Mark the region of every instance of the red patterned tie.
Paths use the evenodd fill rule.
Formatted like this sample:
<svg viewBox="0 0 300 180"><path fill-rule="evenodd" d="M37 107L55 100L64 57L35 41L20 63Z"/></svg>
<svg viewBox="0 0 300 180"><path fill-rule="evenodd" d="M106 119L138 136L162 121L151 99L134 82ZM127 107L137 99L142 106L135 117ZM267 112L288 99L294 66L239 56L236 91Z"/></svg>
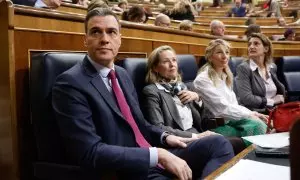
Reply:
<svg viewBox="0 0 300 180"><path fill-rule="evenodd" d="M135 137L137 144L141 147L148 148L152 146L146 141L146 140L141 133L132 115L129 107L123 93L122 92L117 82L116 75L114 70L111 70L108 75L111 80L112 86L112 88L119 106L121 112L125 118L128 123L131 127L134 132Z"/></svg>

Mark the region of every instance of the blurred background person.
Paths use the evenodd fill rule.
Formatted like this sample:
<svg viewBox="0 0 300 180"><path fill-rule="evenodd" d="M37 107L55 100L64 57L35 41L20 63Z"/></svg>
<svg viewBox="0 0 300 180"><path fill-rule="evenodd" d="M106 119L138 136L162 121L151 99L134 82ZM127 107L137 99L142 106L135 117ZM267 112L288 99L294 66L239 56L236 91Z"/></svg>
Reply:
<svg viewBox="0 0 300 180"><path fill-rule="evenodd" d="M197 15L197 13L194 9L193 5L187 0L180 0L173 6L175 7L166 13L171 19L178 20L189 20L194 21L194 15Z"/></svg>
<svg viewBox="0 0 300 180"><path fill-rule="evenodd" d="M182 20L184 21L180 22L179 27L180 30L189 31L193 31L193 22L189 20Z"/></svg>
<svg viewBox="0 0 300 180"><path fill-rule="evenodd" d="M284 17L281 17L277 19L277 22L278 26L286 26L287 25L285 20Z"/></svg>
<svg viewBox="0 0 300 180"><path fill-rule="evenodd" d="M279 81L276 74L277 70L276 66L273 62L273 49L272 44L268 37L260 33L254 33L249 36L248 42L248 60L244 62L237 67L236 86L237 95L239 100L240 104L252 110L255 110L264 113L268 114L267 108L273 107L278 104L284 103L285 89L284 85Z"/></svg>
<svg viewBox="0 0 300 180"><path fill-rule="evenodd" d="M203 5L202 0L198 0L193 3L195 10L197 13L197 15L200 15L200 12L204 10L204 6Z"/></svg>
<svg viewBox="0 0 300 180"><path fill-rule="evenodd" d="M146 14L143 8L139 6L133 6L128 10L124 11L122 15L122 20L133 22L140 23L145 23L147 20Z"/></svg>
<svg viewBox="0 0 300 180"><path fill-rule="evenodd" d="M165 27L169 27L171 23L170 18L166 15L161 13L157 15L155 19L154 25L156 26Z"/></svg>
<svg viewBox="0 0 300 180"><path fill-rule="evenodd" d="M281 41L294 41L295 39L296 33L294 29L290 28L288 28L284 33L284 37L278 40Z"/></svg>
<svg viewBox="0 0 300 180"><path fill-rule="evenodd" d="M231 9L229 13L229 17L245 17L246 15L246 6L243 4L242 4L241 0L235 0L235 6Z"/></svg>
<svg viewBox="0 0 300 180"><path fill-rule="evenodd" d="M83 6L84 7L88 7L89 1L87 0L72 0L73 5L74 4L77 4Z"/></svg>
<svg viewBox="0 0 300 180"><path fill-rule="evenodd" d="M218 36L224 36L225 32L225 27L222 21L216 20L212 20L210 24L211 35Z"/></svg>
<svg viewBox="0 0 300 180"><path fill-rule="evenodd" d="M261 33L261 30L259 25L255 24L252 24L248 26L245 32L245 36L242 38L246 40L252 35L250 34L257 33Z"/></svg>

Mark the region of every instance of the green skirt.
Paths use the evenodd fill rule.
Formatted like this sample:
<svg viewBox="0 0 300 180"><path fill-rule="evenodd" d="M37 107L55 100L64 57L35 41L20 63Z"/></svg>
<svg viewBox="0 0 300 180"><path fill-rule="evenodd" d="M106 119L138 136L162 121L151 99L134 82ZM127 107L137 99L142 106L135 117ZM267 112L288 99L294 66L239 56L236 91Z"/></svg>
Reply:
<svg viewBox="0 0 300 180"><path fill-rule="evenodd" d="M239 120L230 120L223 126L221 126L215 129L210 130L228 137L231 136L239 137L250 136L256 135L265 134L267 130L267 126L264 122L256 120L248 119L243 119ZM244 140L247 146L251 144L251 143L248 142Z"/></svg>

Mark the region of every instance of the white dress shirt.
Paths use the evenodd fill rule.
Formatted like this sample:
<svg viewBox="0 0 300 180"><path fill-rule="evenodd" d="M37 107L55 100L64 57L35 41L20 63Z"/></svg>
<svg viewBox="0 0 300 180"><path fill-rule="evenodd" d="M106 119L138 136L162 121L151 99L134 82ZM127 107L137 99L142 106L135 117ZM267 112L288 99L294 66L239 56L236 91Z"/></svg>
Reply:
<svg viewBox="0 0 300 180"><path fill-rule="evenodd" d="M265 80L262 70L261 72L261 70L254 61L250 59L250 67L252 71L256 71L257 68L260 75L264 81L265 88L266 90L266 94L265 96L267 100L267 106L274 106L274 100L271 98L274 98L276 96L277 92L277 88L272 78L270 71L271 68L273 68L272 64L268 64L266 68L267 72L267 76Z"/></svg>
<svg viewBox="0 0 300 180"><path fill-rule="evenodd" d="M197 90L199 94L201 94L202 99L212 113L217 117L222 117L226 120L239 120L245 118L249 118L253 113L252 111L243 106L239 105L235 94L232 89L227 86L225 80L227 74L223 73L222 78L218 78L216 84L209 78L208 73L208 66L202 72L198 74L198 75L194 81L194 85Z"/></svg>
<svg viewBox="0 0 300 180"><path fill-rule="evenodd" d="M189 129L192 128L193 124L193 121L192 112L190 108L184 104L182 104L182 103L178 97L176 95L172 97L173 100L179 113L183 127L183 129L184 131ZM156 87L160 90L164 91L168 93L170 93L170 96L172 96L170 92L169 90L168 90L160 84L159 83L155 83Z"/></svg>

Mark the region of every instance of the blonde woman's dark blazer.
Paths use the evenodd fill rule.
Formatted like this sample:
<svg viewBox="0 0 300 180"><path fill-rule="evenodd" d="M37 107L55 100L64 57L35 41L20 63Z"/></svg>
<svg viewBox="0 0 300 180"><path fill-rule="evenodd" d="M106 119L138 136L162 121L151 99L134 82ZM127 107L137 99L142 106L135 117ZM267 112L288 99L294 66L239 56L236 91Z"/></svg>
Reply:
<svg viewBox="0 0 300 180"><path fill-rule="evenodd" d="M165 131L167 131L175 135L183 137L192 137L192 133L197 133L202 132L202 119L201 114L202 108L198 107L200 106L194 102L191 102L187 104L190 108L192 113L193 119L193 128L189 131L184 131L180 116L175 103L172 98L171 94L163 90L159 90L155 84L150 84L143 89L143 104L145 117L150 123L159 127Z"/></svg>
<svg viewBox="0 0 300 180"><path fill-rule="evenodd" d="M266 90L263 78L260 75L257 68L254 72L251 70L250 66L249 61L244 62L238 66L236 71L237 73L235 80L238 99L240 104L248 108L253 110L266 108L267 104L266 94ZM272 79L274 83L277 88L277 94L285 95L285 88L283 84L279 81L276 74L277 68L275 64L272 64L271 67L270 72Z"/></svg>

